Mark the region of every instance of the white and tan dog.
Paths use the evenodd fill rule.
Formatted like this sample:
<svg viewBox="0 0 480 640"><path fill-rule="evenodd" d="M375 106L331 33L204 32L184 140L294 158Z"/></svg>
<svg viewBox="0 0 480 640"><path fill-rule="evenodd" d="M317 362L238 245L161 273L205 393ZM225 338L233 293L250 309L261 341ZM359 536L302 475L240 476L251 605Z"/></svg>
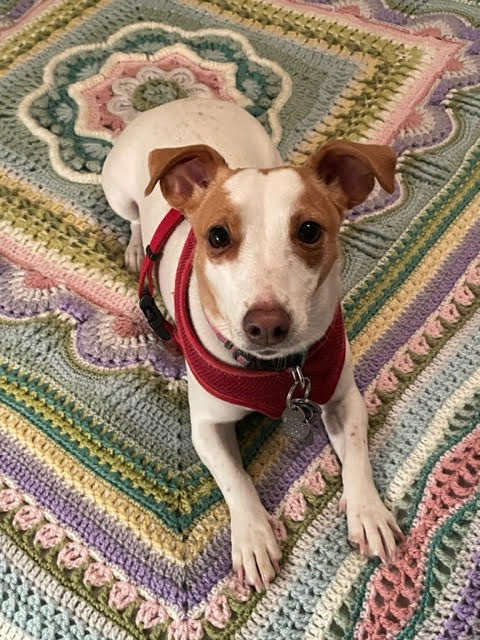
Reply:
<svg viewBox="0 0 480 640"><path fill-rule="evenodd" d="M239 366L217 337L212 325L240 349L264 359L305 351L323 335L331 323L340 298L338 234L345 211L366 199L373 187L375 177L390 193L394 186L395 155L388 147L332 141L315 153L303 167L283 166L279 153L258 121L236 105L212 100L188 99L166 104L139 115L119 137L105 163L102 178L104 191L113 210L131 223L131 238L125 254L127 268L139 272L145 248L168 209L175 207L187 216L170 238L164 250L158 275L161 294L170 315L174 317L175 272L183 246L192 225L196 240L193 271L188 292L192 324L203 346L220 361ZM208 393L187 368L192 437L196 451L215 479L230 509L233 568L258 590L268 585L278 570L281 553L270 526L270 516L263 507L248 473L243 468L235 433L235 425L250 409L226 402ZM367 447L367 411L354 380L349 344L338 384L330 400L323 407L323 419L331 442L341 462L344 489L339 508L346 510L349 538L362 552L388 560L402 535L391 513L385 508L374 485Z"/></svg>

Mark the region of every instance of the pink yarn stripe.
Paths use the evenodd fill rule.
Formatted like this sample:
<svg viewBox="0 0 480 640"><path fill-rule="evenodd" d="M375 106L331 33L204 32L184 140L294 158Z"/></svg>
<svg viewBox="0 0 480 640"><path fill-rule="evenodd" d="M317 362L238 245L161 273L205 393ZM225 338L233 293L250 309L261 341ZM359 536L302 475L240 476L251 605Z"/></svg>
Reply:
<svg viewBox="0 0 480 640"><path fill-rule="evenodd" d="M55 285L63 285L80 296L107 311L116 315L140 315L134 290L131 298L123 295L114 289L105 287L94 278L90 278L72 269L61 266L31 250L24 244L16 241L10 237L0 233L0 239L1 253L10 261L22 268L40 272L44 277L54 281Z"/></svg>
<svg viewBox="0 0 480 640"><path fill-rule="evenodd" d="M407 33L405 26L400 29L382 22L377 23L373 20L342 11L337 7L321 6L294 0L275 0L276 4L304 12L316 13L321 18L332 20L332 14L336 13L341 20L351 24L352 28L367 29L369 33L375 32L375 26L378 24L378 34L382 37L390 36L396 40L416 46L428 42L429 47L435 51L434 60L429 62L426 69L406 91L405 97L399 101L395 101L395 109L389 115L384 127L379 120L368 138L368 143L383 144L391 144L407 115L415 111L417 105L423 103L426 95L431 91L432 87L445 72L447 65L466 44L443 40L428 35L424 36L414 33Z"/></svg>
<svg viewBox="0 0 480 640"><path fill-rule="evenodd" d="M54 4L56 0L43 0L29 9L17 20L3 27L0 26L0 41L3 42L8 38L16 34L16 33L29 26L34 19L38 17L43 13L44 13Z"/></svg>
<svg viewBox="0 0 480 640"><path fill-rule="evenodd" d="M382 637L392 637L404 627L417 609L423 588L425 569L430 543L437 530L454 512L474 496L480 487L480 425L437 463L427 485L425 497L421 504L415 526L399 549L399 557L394 564L381 565L373 575L370 585L370 592L361 621L355 635L358 640L369 640Z"/></svg>

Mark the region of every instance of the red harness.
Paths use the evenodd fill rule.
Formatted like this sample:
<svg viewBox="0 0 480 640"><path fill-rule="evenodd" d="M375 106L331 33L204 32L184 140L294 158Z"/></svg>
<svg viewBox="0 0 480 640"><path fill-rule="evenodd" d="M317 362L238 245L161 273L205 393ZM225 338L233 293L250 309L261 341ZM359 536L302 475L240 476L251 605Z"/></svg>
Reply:
<svg viewBox="0 0 480 640"><path fill-rule="evenodd" d="M153 300L154 287L153 274L154 265L172 232L184 219L183 214L172 208L159 225L146 252L140 275L139 288L140 305L153 329L164 340L172 337L177 341L192 372L200 384L212 395L230 403L246 407L278 419L285 408L287 395L293 383L291 370L275 371L252 370L230 365L216 358L202 345L195 332L190 319L188 296L195 244L193 232L189 233L181 254L176 273L174 301L176 327L167 322ZM336 388L344 364L346 347L345 333L340 303L333 320L323 337L309 349L302 369L304 376L311 380L310 399L320 404L327 403ZM148 288L144 287L148 278Z"/></svg>

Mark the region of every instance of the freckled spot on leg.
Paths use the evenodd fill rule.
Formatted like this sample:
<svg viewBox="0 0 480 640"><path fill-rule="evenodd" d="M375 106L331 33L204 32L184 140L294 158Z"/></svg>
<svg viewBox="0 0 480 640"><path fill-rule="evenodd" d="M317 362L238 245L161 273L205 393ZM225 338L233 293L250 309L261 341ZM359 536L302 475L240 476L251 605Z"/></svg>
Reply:
<svg viewBox="0 0 480 640"><path fill-rule="evenodd" d="M356 435L356 431L354 430L353 430L350 432L350 436L353 437L357 436Z"/></svg>

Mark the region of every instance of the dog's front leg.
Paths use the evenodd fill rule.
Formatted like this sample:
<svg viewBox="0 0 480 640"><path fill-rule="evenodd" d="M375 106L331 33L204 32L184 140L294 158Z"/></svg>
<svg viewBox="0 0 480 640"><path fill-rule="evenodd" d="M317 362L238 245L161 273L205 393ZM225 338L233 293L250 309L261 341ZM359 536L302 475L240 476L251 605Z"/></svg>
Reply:
<svg viewBox="0 0 480 640"><path fill-rule="evenodd" d="M271 518L261 503L251 478L243 466L235 431L235 423L247 414L248 410L222 401L208 394L189 371L188 386L193 444L201 460L207 467L221 490L230 512L231 522L232 561L234 570L258 591L262 591L262 584L268 587L278 568L281 552L270 525Z"/></svg>
<svg viewBox="0 0 480 640"><path fill-rule="evenodd" d="M358 546L362 553L379 556L384 562L393 557L397 541L402 539L403 535L396 522L394 517L386 508L380 498L374 484L368 452L367 436L368 422L368 415L364 401L355 383L349 345L347 340L347 352L344 367L337 387L331 399L323 408L323 416L327 432L333 447L342 464L342 474L344 490L339 509L346 511L349 540Z"/></svg>

